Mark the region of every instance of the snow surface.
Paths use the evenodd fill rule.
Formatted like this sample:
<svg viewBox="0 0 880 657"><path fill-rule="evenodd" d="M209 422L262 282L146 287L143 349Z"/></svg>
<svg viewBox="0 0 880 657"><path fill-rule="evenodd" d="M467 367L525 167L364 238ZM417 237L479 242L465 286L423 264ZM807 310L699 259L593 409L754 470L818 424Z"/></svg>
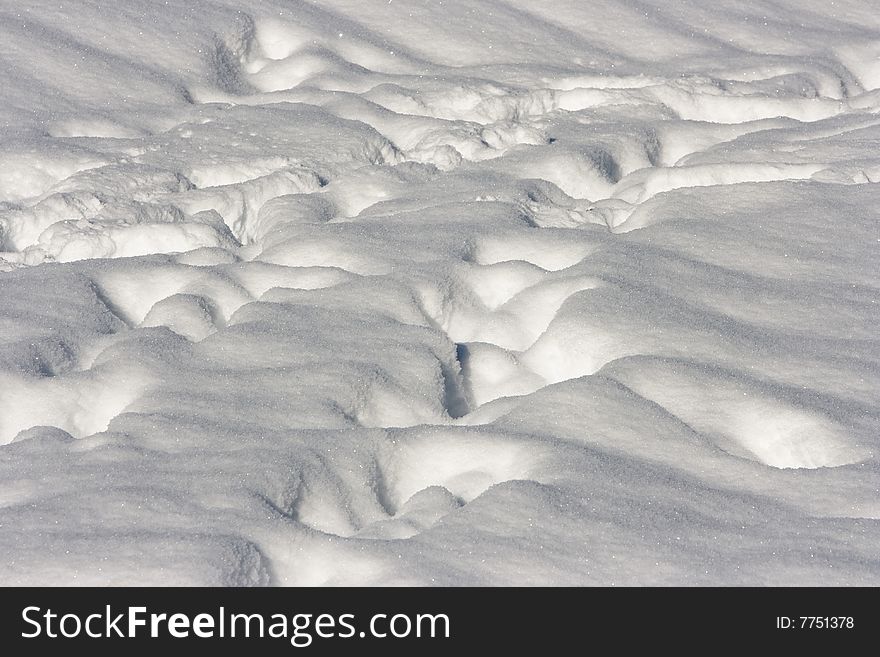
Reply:
<svg viewBox="0 0 880 657"><path fill-rule="evenodd" d="M880 584L880 381L878 248L880 244L880 6L863 0L531 0L273 0L1 1L0 25L0 584L398 585L448 584Z"/></svg>

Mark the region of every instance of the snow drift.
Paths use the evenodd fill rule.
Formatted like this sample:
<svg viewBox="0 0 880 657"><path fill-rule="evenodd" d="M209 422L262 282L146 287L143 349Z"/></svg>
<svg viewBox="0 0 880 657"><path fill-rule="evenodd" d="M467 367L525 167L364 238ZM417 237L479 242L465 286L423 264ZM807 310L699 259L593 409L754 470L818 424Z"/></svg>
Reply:
<svg viewBox="0 0 880 657"><path fill-rule="evenodd" d="M880 584L878 216L880 205L880 14L863 2L600 0L593 2L267 0L258 4L221 0L107 3L24 0L0 8L0 584L380 585L541 584Z"/></svg>

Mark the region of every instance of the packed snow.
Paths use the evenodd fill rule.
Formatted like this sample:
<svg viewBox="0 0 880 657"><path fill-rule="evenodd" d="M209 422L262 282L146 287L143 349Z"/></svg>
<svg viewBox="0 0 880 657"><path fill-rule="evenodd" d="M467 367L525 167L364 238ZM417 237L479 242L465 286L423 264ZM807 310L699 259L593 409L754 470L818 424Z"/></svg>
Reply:
<svg viewBox="0 0 880 657"><path fill-rule="evenodd" d="M110 585L880 585L880 221L880 5L862 0L324 0L0 1L0 583Z"/></svg>

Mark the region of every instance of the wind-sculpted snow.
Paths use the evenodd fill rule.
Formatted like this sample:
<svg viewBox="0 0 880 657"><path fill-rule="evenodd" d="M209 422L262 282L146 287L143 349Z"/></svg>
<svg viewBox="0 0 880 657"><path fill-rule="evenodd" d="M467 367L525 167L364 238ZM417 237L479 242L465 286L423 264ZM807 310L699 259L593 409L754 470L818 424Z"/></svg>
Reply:
<svg viewBox="0 0 880 657"><path fill-rule="evenodd" d="M880 584L880 334L880 233L880 14L865 2L507 1L210 1L48 3L25 0L0 7L0 584L370 585L553 584Z"/></svg>

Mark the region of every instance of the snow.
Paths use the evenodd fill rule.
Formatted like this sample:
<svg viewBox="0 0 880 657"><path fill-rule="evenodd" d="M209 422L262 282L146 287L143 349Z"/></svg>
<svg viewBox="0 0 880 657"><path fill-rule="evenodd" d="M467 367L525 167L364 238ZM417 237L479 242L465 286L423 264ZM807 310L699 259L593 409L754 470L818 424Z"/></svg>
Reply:
<svg viewBox="0 0 880 657"><path fill-rule="evenodd" d="M0 584L363 585L880 585L878 270L880 186L880 14L860 0L754 0L438 1L170 0L162 3L22 0L0 8Z"/></svg>

